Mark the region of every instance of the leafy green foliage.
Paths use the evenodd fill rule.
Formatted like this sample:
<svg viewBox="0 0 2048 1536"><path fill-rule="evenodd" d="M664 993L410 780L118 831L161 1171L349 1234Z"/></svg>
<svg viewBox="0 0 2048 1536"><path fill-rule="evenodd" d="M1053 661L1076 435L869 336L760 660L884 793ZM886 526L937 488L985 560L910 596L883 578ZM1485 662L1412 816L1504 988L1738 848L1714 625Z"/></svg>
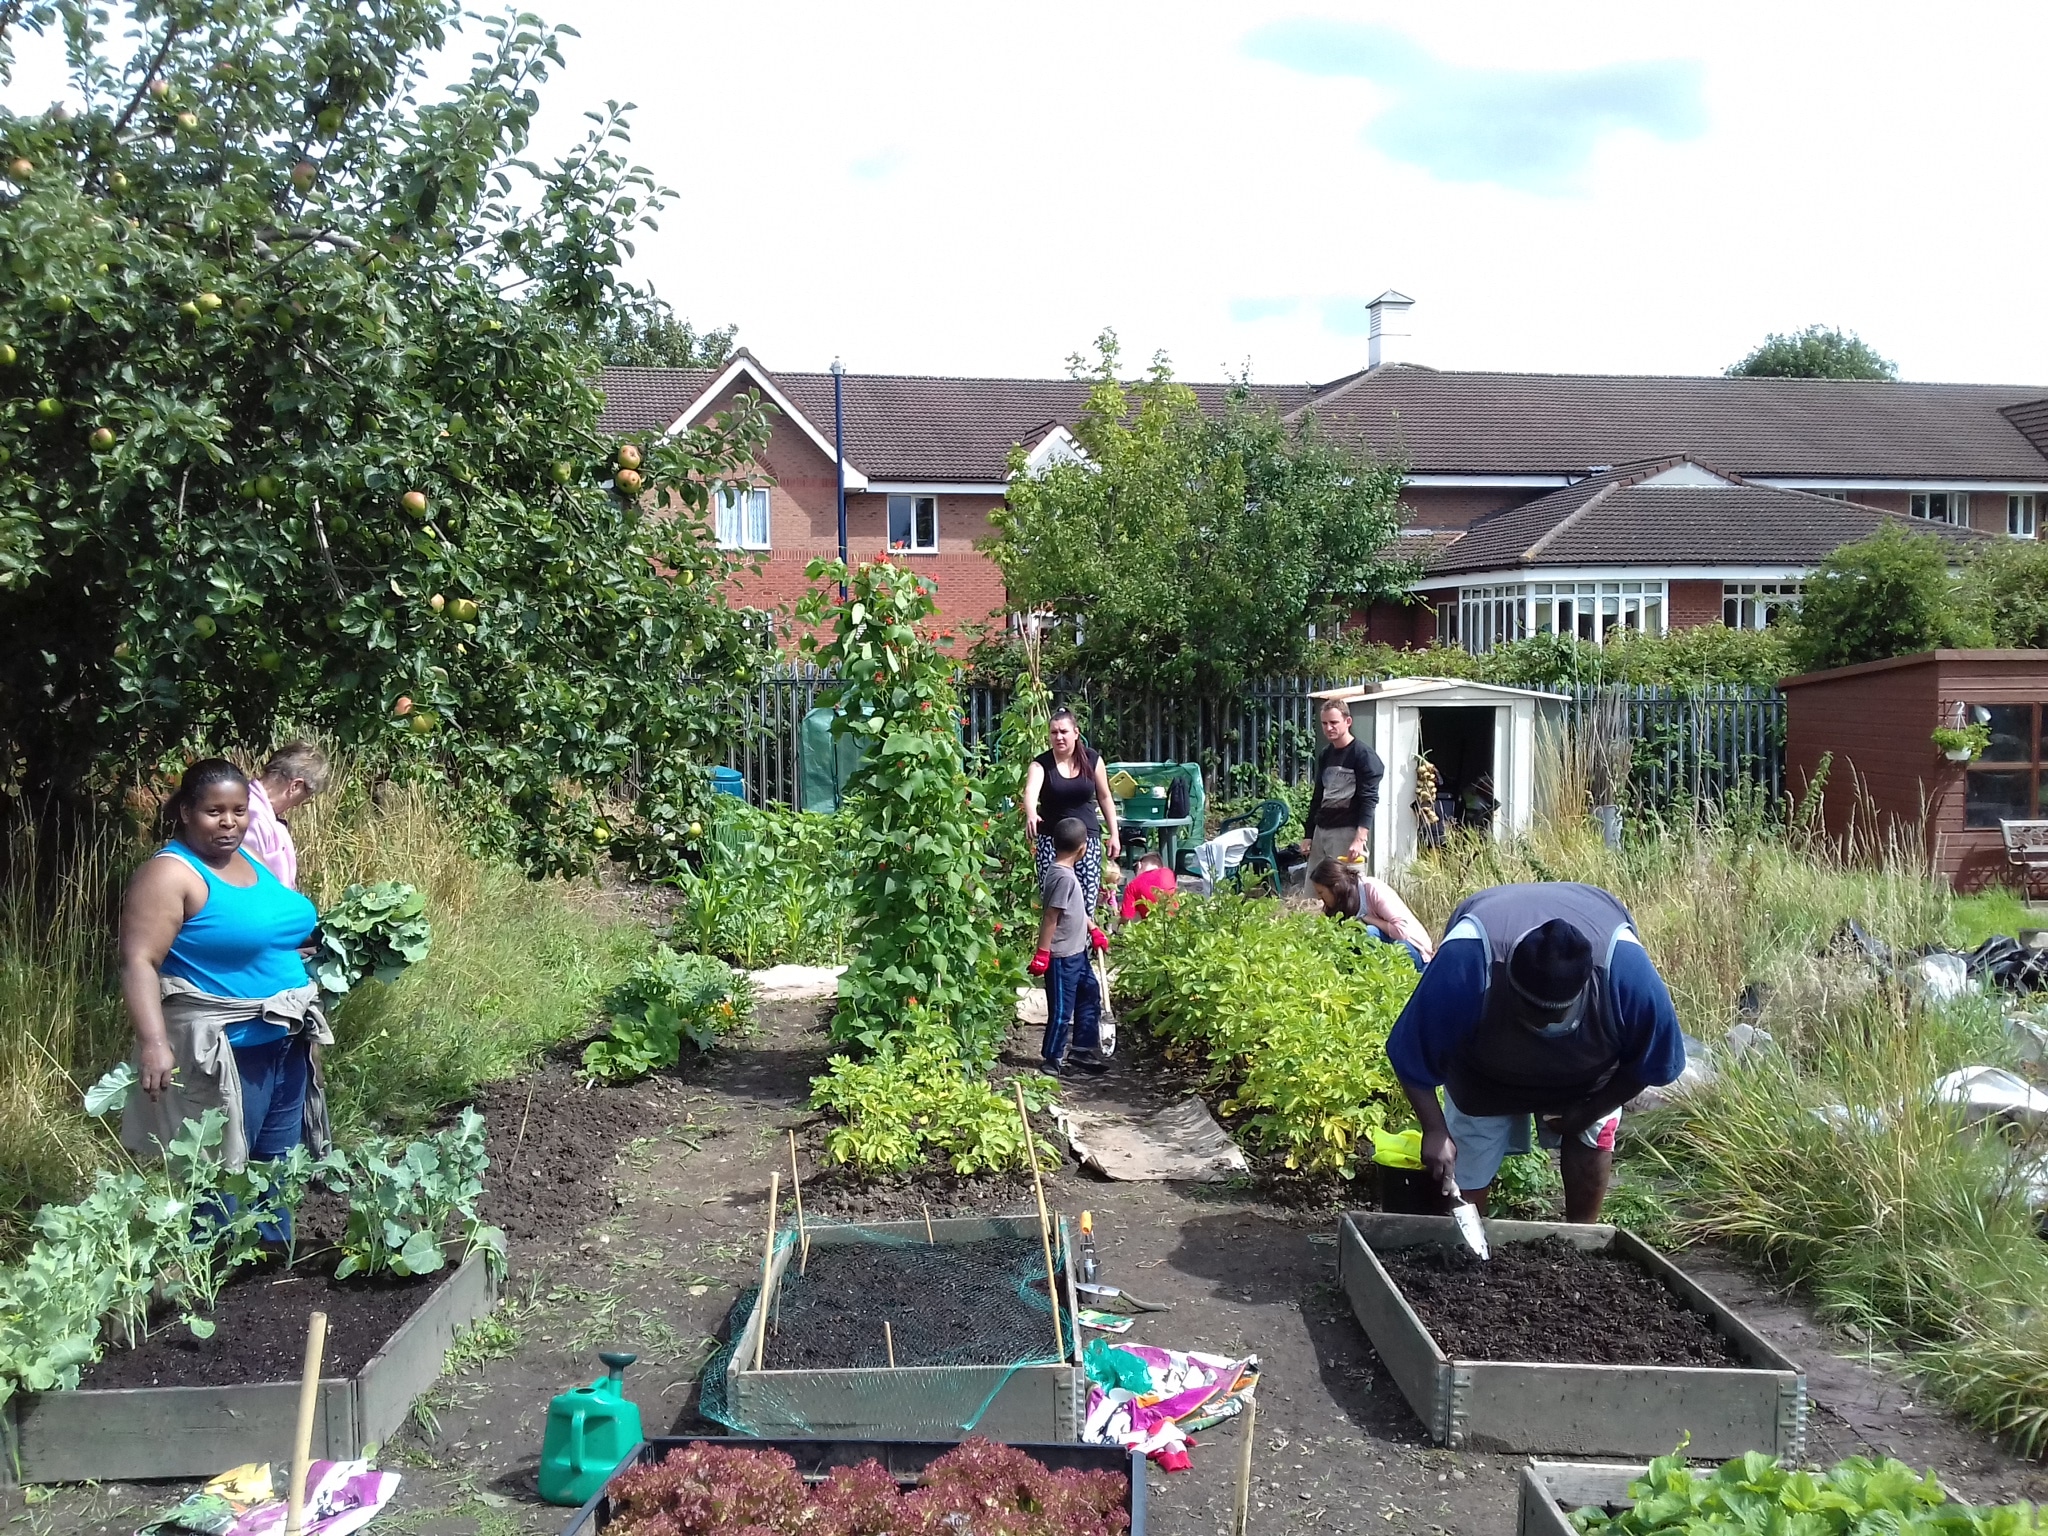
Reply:
<svg viewBox="0 0 2048 1536"><path fill-rule="evenodd" d="M686 368L719 368L731 357L737 328L730 325L700 332L687 320L678 320L672 308L653 291L615 283L609 303L581 326L583 336L596 347L606 366Z"/></svg>
<svg viewBox="0 0 2048 1536"><path fill-rule="evenodd" d="M844 813L826 815L755 808L731 796L717 796L710 833L701 842L701 869L680 867L672 878L684 897L670 933L679 945L724 957L745 969L759 969L779 962L835 964L845 959L850 881L843 847L852 825Z"/></svg>
<svg viewBox="0 0 2048 1536"><path fill-rule="evenodd" d="M1757 377L1892 380L1897 379L1897 365L1880 355L1854 333L1816 324L1791 334L1772 333L1740 361L1727 368L1728 377Z"/></svg>
<svg viewBox="0 0 2048 1536"><path fill-rule="evenodd" d="M1256 898L1189 899L1124 929L1119 948L1119 991L1126 1017L1151 1029L1174 1055L1206 1061L1210 1083L1232 1085L1223 1111L1245 1116L1242 1128L1252 1146L1283 1156L1288 1167L1351 1176L1372 1129L1385 1126L1387 1109L1401 1097L1383 1046L1417 976L1404 949L1372 939L1359 923L1338 923Z"/></svg>
<svg viewBox="0 0 2048 1536"><path fill-rule="evenodd" d="M611 1022L609 1034L585 1047L582 1065L593 1078L627 1082L676 1063L684 1039L701 1052L709 1051L719 1037L740 1027L751 1013L752 996L749 978L710 956L694 953L678 955L665 945L636 965L627 978L604 999Z"/></svg>
<svg viewBox="0 0 2048 1536"><path fill-rule="evenodd" d="M864 1172L902 1171L922 1165L932 1152L944 1157L958 1175L1027 1169L1027 1151L1013 1096L992 1086L983 1074L963 1058L956 1038L941 1020L919 1006L908 1022L863 1059L833 1056L826 1073L813 1081L812 1105L842 1117L827 1137L827 1157L836 1163L850 1163ZM1057 1094L1052 1078L1034 1075L1021 1078L1029 1107L1042 1110ZM1047 1166L1057 1166L1057 1154L1041 1143L1039 1151Z"/></svg>
<svg viewBox="0 0 2048 1536"><path fill-rule="evenodd" d="M1492 1185L1489 1200L1489 1213L1496 1217L1536 1220L1558 1220L1562 1214L1562 1182L1560 1173L1549 1152L1538 1148L1528 1153L1508 1156L1503 1159Z"/></svg>
<svg viewBox="0 0 2048 1536"><path fill-rule="evenodd" d="M1918 1474L1898 1460L1852 1456L1817 1474L1783 1465L1777 1458L1753 1451L1707 1474L1696 1473L1678 1453L1652 1460L1645 1476L1630 1483L1633 1507L1614 1516L1591 1506L1572 1514L1576 1530L1598 1536L1699 1536L1727 1532L1773 1533L1777 1536L1842 1536L1863 1532L1922 1532L1944 1536L2030 1536L2048 1529L2030 1503L1978 1509L1951 1501L1932 1471Z"/></svg>
<svg viewBox="0 0 2048 1536"><path fill-rule="evenodd" d="M506 1254L503 1232L482 1222L475 1210L489 1161L485 1148L485 1122L473 1107L464 1107L455 1126L399 1149L395 1141L377 1137L365 1142L346 1158L338 1171L349 1195L349 1212L335 1276L394 1274L404 1276L435 1272L445 1265L446 1228L451 1218L461 1217L465 1253L481 1247L501 1268Z"/></svg>
<svg viewBox="0 0 2048 1536"><path fill-rule="evenodd" d="M411 965L425 958L431 946L431 928L424 914L425 896L409 883L385 880L372 885L349 885L342 898L321 915L315 938L317 951L310 968L319 990L330 999L345 995L367 977L389 986Z"/></svg>
<svg viewBox="0 0 2048 1536"><path fill-rule="evenodd" d="M1660 634L1623 630L1610 635L1603 646L1555 635L1530 636L1477 657L1455 646L1406 649L1339 638L1313 645L1305 665L1315 674L1334 677L1445 676L1516 686L1593 685L1615 683L1687 688L1720 684L1768 687L1791 672L1785 627L1744 631L1710 623Z"/></svg>
<svg viewBox="0 0 2048 1536"><path fill-rule="evenodd" d="M2048 544L2037 540L2004 539L1991 545L1972 560L1963 575L1964 598L1997 646L2017 648L2048 648Z"/></svg>
<svg viewBox="0 0 2048 1536"><path fill-rule="evenodd" d="M1317 433L1312 420L1289 425L1237 395L1213 418L1160 358L1138 382L1119 381L1116 337L1103 333L1094 365L1072 364L1093 383L1075 434L1089 457L1027 471L1022 449L1013 451L1007 503L991 515L998 534L988 549L1002 570L1013 608L1050 610L1081 627L1075 667L1095 680L1210 693L1224 692L1250 678L1298 670L1311 624L1404 593L1415 567L1386 553L1399 534L1400 467L1348 452Z"/></svg>
<svg viewBox="0 0 2048 1536"><path fill-rule="evenodd" d="M1808 672L1983 641L1983 625L1967 612L1949 570L1954 550L1935 535L1909 533L1889 524L1872 537L1835 550L1809 576L1789 640L1789 659L1797 672Z"/></svg>
<svg viewBox="0 0 2048 1536"><path fill-rule="evenodd" d="M632 781L638 818L654 830L691 820L706 791L696 760L768 653L765 634L718 595L736 557L716 549L705 515L714 485L744 481L768 427L752 402L699 429L623 447L598 432L597 350L580 336L620 290L616 270L663 194L616 152L626 130L615 108L556 166L523 162L541 85L561 62L557 34L523 14L485 21L477 62L436 102L416 99L461 11L454 0L366 0L360 5L220 0L202 11L51 0L11 12L30 31L64 31L81 111L0 115L0 239L12 276L0 306L0 777L31 797L112 796L125 772L199 741L264 741L286 720L389 756L401 772L455 781L528 870L576 872L612 837L592 798L595 787Z"/></svg>
<svg viewBox="0 0 2048 1536"><path fill-rule="evenodd" d="M991 819L981 789L966 773L952 663L940 655L929 625L936 610L929 580L884 558L849 571L835 562L813 561L807 571L815 585L798 610L805 623L831 626L830 638L804 637L804 651L845 680L831 695L836 730L859 738L864 756L845 787L853 956L843 977L833 1036L874 1049L914 1016L943 1020L953 1031L965 1060L981 1064L991 1058L1007 1022L1019 969L1000 949L994 896L986 872ZM843 601L832 588L845 583Z"/></svg>

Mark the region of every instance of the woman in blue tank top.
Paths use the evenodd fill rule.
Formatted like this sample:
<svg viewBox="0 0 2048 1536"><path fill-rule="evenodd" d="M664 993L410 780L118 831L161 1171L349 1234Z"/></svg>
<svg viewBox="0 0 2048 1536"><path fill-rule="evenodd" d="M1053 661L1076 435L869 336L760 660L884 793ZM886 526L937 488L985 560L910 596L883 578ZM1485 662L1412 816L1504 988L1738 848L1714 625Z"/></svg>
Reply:
<svg viewBox="0 0 2048 1536"><path fill-rule="evenodd" d="M123 904L120 945L123 991L135 1029L139 1087L153 1104L168 1091L196 1103L227 1104L239 1097L240 1124L224 1152L232 1166L236 1141L249 1159L280 1157L302 1141L312 1037L324 1028L299 947L309 940L318 917L313 904L241 850L248 822L248 781L230 762L211 758L188 769L170 806L177 830L172 840L135 874ZM213 1064L223 1076L230 1059L240 1092L233 1096L224 1082L196 1083Z"/></svg>

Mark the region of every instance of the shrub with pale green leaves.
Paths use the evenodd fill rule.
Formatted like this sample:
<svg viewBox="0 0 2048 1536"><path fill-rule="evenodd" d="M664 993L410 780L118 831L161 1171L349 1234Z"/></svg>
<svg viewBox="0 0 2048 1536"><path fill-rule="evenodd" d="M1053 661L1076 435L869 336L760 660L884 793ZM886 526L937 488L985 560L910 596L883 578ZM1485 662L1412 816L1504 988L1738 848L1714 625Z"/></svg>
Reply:
<svg viewBox="0 0 2048 1536"><path fill-rule="evenodd" d="M1118 948L1117 992L1125 1017L1148 1028L1173 1056L1204 1061L1210 1084L1229 1088L1223 1112L1244 1117L1239 1129L1254 1148L1283 1156L1288 1168L1351 1176L1371 1130L1386 1125L1388 1108L1399 1103L1399 1088L1384 1050L1386 1039L1418 976L1405 949L1375 939L1358 923L1337 922L1257 898L1188 899L1124 929Z"/></svg>

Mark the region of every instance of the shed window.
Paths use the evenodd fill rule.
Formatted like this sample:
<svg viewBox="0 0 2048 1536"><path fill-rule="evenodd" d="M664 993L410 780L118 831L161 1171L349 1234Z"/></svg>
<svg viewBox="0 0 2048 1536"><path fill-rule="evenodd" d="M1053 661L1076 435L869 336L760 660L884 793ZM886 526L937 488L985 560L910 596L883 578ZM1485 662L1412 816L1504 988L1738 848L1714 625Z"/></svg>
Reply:
<svg viewBox="0 0 2048 1536"><path fill-rule="evenodd" d="M1965 825L1972 828L1996 828L2001 820L2048 818L2048 778L2044 778L2043 704L2037 703L1980 703L1966 707L1965 719L1988 727L1991 741L1966 772Z"/></svg>

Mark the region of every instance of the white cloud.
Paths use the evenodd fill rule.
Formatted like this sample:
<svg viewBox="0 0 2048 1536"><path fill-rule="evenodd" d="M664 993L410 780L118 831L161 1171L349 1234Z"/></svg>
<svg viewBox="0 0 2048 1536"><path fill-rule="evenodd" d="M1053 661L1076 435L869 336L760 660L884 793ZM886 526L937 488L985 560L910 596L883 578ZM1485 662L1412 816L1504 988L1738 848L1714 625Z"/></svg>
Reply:
<svg viewBox="0 0 2048 1536"><path fill-rule="evenodd" d="M1439 366L1661 372L1715 372L1766 334L1820 321L1856 330L1912 377L2048 382L2048 309L2038 298L2048 207L2033 191L2048 6L2012 0L1941 9L1827 0L1687 0L1656 7L1614 0L1474 1L1424 9L1385 1L1045 0L1028 10L901 0L685 6L650 0L577 0L567 68L546 90L546 155L581 131L580 110L621 94L639 99L634 153L670 185L692 189L641 243L636 271L700 324L731 322L771 366L820 368L837 353L851 370L1054 374L1105 325L1116 326L1132 359L1163 347L1185 375L1216 378L1250 361L1262 381L1335 377L1363 364L1362 299L1390 286L1415 296L1413 355ZM1694 137L1635 131L1598 135L1568 183L1537 192L1442 177L1367 142L1398 93L1370 78L1308 75L1247 55L1257 29L1304 20L1395 31L1444 67L1467 72L1597 72L1666 59L1696 67L1704 130Z"/></svg>

